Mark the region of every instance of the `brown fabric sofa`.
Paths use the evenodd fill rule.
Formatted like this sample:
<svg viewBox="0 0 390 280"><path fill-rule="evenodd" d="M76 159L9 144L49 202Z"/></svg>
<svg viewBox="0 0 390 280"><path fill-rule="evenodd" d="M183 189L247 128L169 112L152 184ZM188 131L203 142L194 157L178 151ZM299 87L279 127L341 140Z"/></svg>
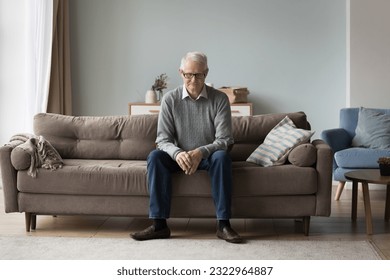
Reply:
<svg viewBox="0 0 390 280"><path fill-rule="evenodd" d="M0 161L6 212L26 212L26 231L36 228L36 215L95 215L147 217L149 200L146 173L146 159L150 151L154 149L158 117L154 115L98 117L76 117L53 114L37 114L34 119L34 133L45 137L61 155L64 161L64 167L55 171L39 168L36 178L29 176L26 170L16 170L12 163L16 159L12 156L13 148L6 145L0 147ZM330 147L321 140L313 140L315 151L313 165L304 167L288 162L280 166L262 167L245 161L248 157L263 141L270 130L288 114L298 128L311 129L304 112L286 114L271 114L246 117L233 117L233 129L235 142L231 151L233 162L233 186L232 209L233 218L303 218L304 232L307 236L309 230L310 216L329 216L331 207L332 153ZM211 197L209 177L205 171L197 171L194 175L188 176L182 173L175 174L173 180L172 217L215 217L214 205Z"/></svg>

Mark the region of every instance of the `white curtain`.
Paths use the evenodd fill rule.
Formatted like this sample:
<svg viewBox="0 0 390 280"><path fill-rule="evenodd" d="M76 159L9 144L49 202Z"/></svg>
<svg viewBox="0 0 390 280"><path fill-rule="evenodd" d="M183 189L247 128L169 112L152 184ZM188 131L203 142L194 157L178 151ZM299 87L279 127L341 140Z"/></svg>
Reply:
<svg viewBox="0 0 390 280"><path fill-rule="evenodd" d="M53 0L27 0L27 29L26 58L26 75L27 79L26 88L27 93L26 112L26 127L28 131L32 133L33 116L38 113L46 112L47 108L49 91L50 73L51 60L53 19Z"/></svg>

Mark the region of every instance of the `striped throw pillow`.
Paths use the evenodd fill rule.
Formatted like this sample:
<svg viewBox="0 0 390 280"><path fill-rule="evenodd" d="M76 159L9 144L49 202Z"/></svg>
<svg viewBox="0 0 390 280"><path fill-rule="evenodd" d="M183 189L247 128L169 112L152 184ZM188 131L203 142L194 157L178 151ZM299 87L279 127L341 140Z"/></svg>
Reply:
<svg viewBox="0 0 390 280"><path fill-rule="evenodd" d="M289 153L293 148L302 143L307 142L314 133L314 132L307 130L297 128L291 119L287 115L283 120L278 123L269 133L262 144L248 157L247 161L266 167L284 164L287 158Z"/></svg>

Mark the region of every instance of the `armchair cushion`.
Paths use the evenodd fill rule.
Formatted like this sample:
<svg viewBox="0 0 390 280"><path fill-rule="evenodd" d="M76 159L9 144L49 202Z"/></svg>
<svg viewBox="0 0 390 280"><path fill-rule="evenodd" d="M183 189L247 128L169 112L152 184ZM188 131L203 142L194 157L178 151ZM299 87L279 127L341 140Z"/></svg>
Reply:
<svg viewBox="0 0 390 280"><path fill-rule="evenodd" d="M352 141L352 146L357 147L363 147L375 149L390 149L390 115L379 112L377 110L365 108L360 108L359 112L358 121L356 129L356 134Z"/></svg>
<svg viewBox="0 0 390 280"><path fill-rule="evenodd" d="M339 167L346 168L375 168L373 169L379 168L377 161L379 157L383 157L390 156L390 150L373 149L367 148L358 147L355 147L343 150L342 150L335 153L334 157L336 162Z"/></svg>

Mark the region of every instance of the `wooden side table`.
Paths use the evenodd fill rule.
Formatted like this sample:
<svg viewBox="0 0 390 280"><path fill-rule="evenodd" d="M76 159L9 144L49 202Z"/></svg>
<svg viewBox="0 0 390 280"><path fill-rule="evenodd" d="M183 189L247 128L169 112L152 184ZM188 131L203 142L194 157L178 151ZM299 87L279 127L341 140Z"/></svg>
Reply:
<svg viewBox="0 0 390 280"><path fill-rule="evenodd" d="M352 206L351 219L356 222L357 210L357 202L358 182L362 183L363 193L363 197L365 210L366 228L366 233L370 235L372 234L372 218L370 201L368 184L370 183L387 185L386 196L385 213L384 218L388 221L390 217L390 176L381 176L379 169L366 169L362 170L358 170L345 173L345 176L347 179L352 181Z"/></svg>

